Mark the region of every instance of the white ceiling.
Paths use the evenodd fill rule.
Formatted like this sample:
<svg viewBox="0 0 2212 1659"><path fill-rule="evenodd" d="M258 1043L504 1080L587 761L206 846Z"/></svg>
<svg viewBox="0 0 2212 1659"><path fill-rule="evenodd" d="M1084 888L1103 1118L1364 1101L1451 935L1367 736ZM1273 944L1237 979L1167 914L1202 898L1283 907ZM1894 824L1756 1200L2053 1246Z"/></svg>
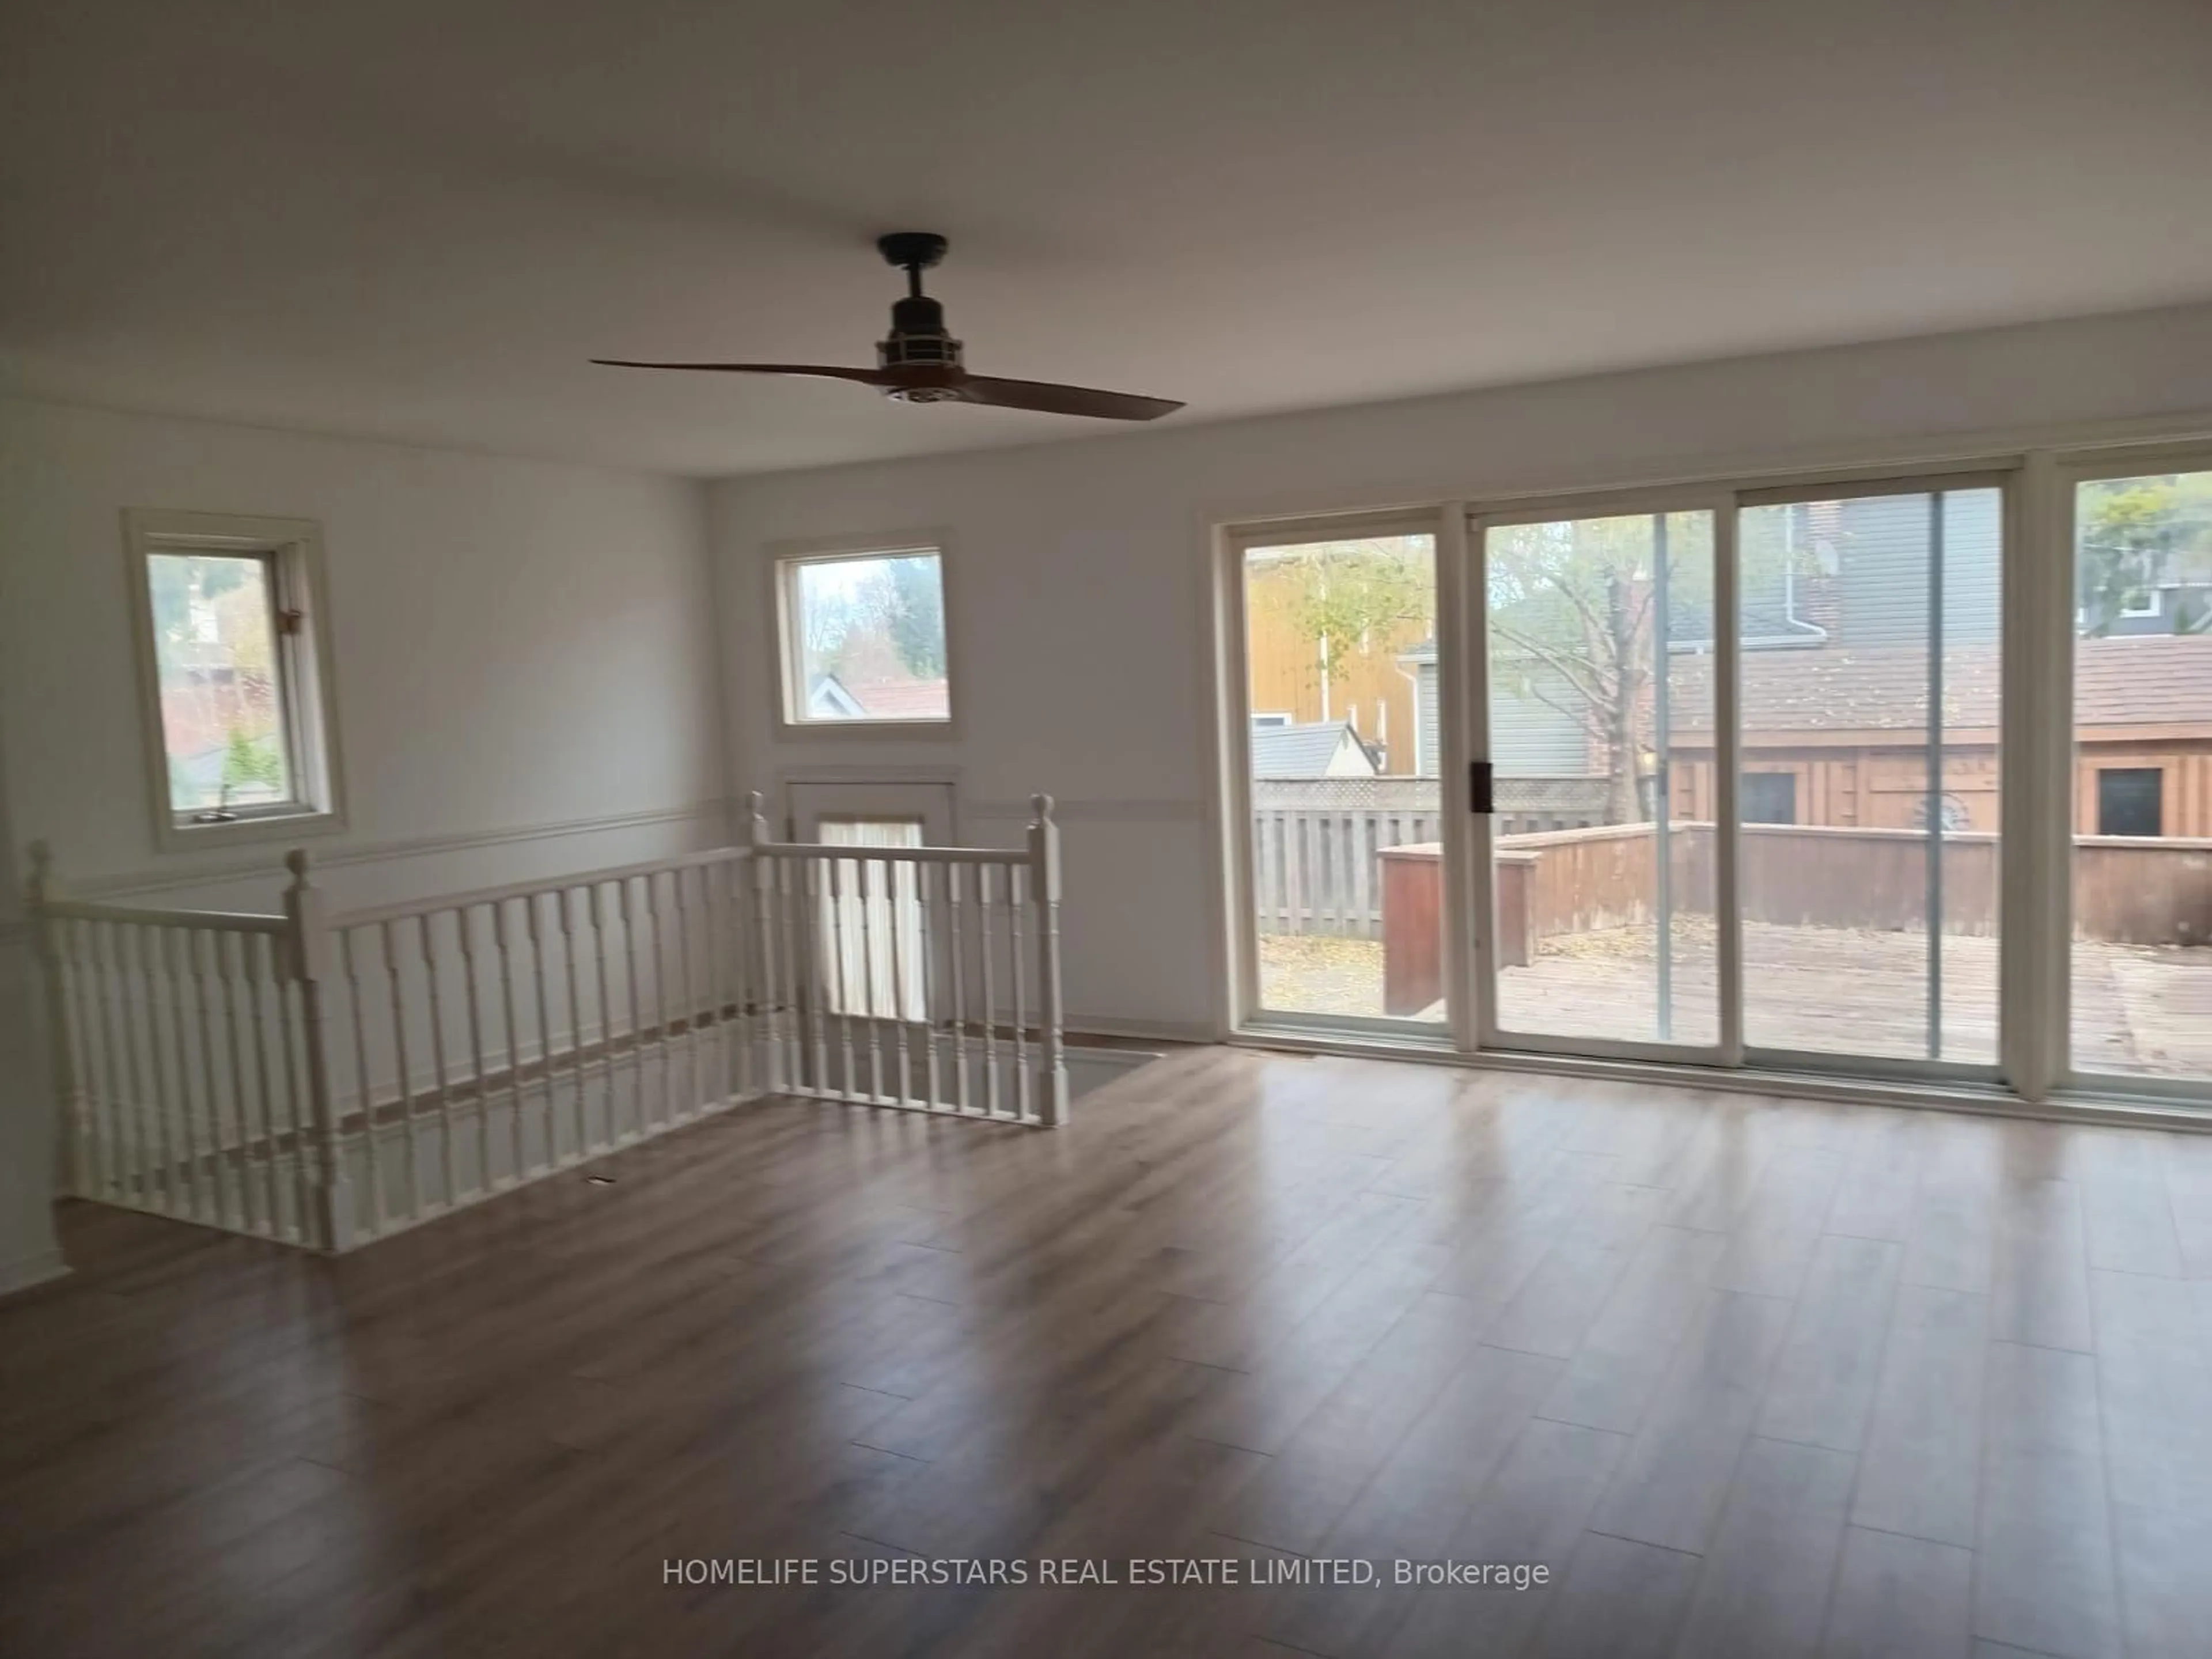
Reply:
<svg viewBox="0 0 2212 1659"><path fill-rule="evenodd" d="M870 245L886 228L943 230L954 253L933 282L977 370L1187 398L1186 422L1745 352L2161 304L2212 295L2212 10L2206 0L769 0L678 4L659 0L10 0L0 48L0 386L67 399L715 474L1094 434L1096 423L956 407L901 408L839 383L645 375L587 366L591 355L868 362L897 283Z"/></svg>

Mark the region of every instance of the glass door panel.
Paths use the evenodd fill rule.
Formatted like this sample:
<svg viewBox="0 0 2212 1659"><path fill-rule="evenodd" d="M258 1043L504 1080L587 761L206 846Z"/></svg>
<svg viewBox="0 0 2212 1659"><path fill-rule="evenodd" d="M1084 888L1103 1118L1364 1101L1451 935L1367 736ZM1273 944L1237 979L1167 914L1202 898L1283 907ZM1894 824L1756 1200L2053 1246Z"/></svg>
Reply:
<svg viewBox="0 0 2212 1659"><path fill-rule="evenodd" d="M1990 486L1783 501L1743 507L1737 527L1739 874L1745 1044L1768 1051L1993 1064L1996 1061L2002 489Z"/></svg>
<svg viewBox="0 0 2212 1659"><path fill-rule="evenodd" d="M1721 1042L1711 697L1714 656L1714 514L1698 509L1487 526L1481 556L1487 675L1486 753L1493 767L1491 967L1497 1040L1599 1049L1618 1044L1712 1048Z"/></svg>
<svg viewBox="0 0 2212 1659"><path fill-rule="evenodd" d="M1399 1019L1436 1029L1446 1020L1435 536L1415 532L1246 547L1241 559L1245 705L1242 748L1249 814L1249 939L1256 1011L1306 1024Z"/></svg>
<svg viewBox="0 0 2212 1659"><path fill-rule="evenodd" d="M2212 471L2084 481L2075 490L2071 994L2071 1062L2077 1072L2187 1081L2212 1079Z"/></svg>

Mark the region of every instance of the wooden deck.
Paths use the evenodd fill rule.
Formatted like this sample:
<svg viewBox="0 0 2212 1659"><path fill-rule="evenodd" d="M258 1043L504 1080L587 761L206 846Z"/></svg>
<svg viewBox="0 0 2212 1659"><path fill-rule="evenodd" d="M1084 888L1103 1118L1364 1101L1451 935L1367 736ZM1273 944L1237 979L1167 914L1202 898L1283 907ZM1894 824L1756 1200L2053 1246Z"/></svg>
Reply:
<svg viewBox="0 0 2212 1659"><path fill-rule="evenodd" d="M1920 1059L1927 1054L1927 942L1924 933L1747 925L1745 930L1746 1038L1761 1048ZM2075 945L2074 1048L2084 1069L2148 1076L2212 1075L2212 949L2141 947L2081 941ZM1500 1021L1507 1030L1656 1042L1656 953L1650 932L1621 928L1544 941L1529 966L1505 970L1499 981ZM1262 974L1268 1006L1304 1012L1381 1014L1382 977L1381 945L1358 939L1261 939ZM1974 1064L1996 1060L1997 941L1988 937L1945 936L1942 1058ZM1716 962L1711 927L1688 918L1678 933L1674 958L1674 1041L1693 1043L1717 1040Z"/></svg>

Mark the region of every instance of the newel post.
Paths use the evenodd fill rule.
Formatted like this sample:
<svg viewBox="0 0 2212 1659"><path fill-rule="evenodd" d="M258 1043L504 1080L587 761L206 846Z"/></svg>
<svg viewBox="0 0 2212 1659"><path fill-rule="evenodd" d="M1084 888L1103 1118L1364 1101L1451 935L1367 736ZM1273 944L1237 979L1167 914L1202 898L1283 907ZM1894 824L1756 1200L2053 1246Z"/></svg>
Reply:
<svg viewBox="0 0 2212 1659"><path fill-rule="evenodd" d="M29 844L30 872L25 891L27 925L38 963L56 1109L68 1133L65 1190L78 1196L94 1197L93 1133L74 1064L63 961L47 905L62 896L49 843L41 838Z"/></svg>
<svg viewBox="0 0 2212 1659"><path fill-rule="evenodd" d="M745 942L747 968L757 965L759 972L748 975L757 990L755 1006L747 1010L742 1030L750 1075L763 1079L767 1091L795 1086L795 1077L775 1078L774 1067L786 1047L782 1041L783 1022L770 927L775 908L776 874L774 859L763 850L774 841L765 811L764 793L753 789L747 795L746 835L752 876L753 899L750 936ZM756 1031L753 1015L757 1013L761 1027Z"/></svg>
<svg viewBox="0 0 2212 1659"><path fill-rule="evenodd" d="M1058 1127L1066 1121L1068 1103L1068 1083L1064 1049L1064 1017L1059 932L1060 888L1060 855L1058 827L1052 818L1053 798L1041 793L1031 797L1034 817L1028 830L1031 895L1038 959L1041 1042L1040 1067L1041 1121L1047 1127Z"/></svg>
<svg viewBox="0 0 2212 1659"><path fill-rule="evenodd" d="M299 1132L313 1136L313 1174L307 1195L313 1200L313 1226L303 1228L313 1243L333 1254L350 1249L355 1242L355 1206L340 1138L338 1115L328 1060L328 1012L323 991L330 975L330 934L325 895L309 881L309 856L303 848L288 852L285 862L294 878L285 895L285 914L289 926L289 969L298 985L310 1115ZM364 1137L368 1157L378 1155L373 1133ZM371 1102L362 1102L365 1125L370 1121Z"/></svg>

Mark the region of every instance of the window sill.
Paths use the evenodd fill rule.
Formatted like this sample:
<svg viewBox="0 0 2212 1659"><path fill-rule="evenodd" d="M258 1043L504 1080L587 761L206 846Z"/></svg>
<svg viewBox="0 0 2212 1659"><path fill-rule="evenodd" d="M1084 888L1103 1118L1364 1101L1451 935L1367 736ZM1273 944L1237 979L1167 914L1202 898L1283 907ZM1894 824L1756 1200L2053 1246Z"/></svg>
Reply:
<svg viewBox="0 0 2212 1659"><path fill-rule="evenodd" d="M295 812L260 815L210 823L166 821L156 827L156 850L162 853L184 853L240 844L258 844L333 834L344 829L343 819L334 811L304 811Z"/></svg>

